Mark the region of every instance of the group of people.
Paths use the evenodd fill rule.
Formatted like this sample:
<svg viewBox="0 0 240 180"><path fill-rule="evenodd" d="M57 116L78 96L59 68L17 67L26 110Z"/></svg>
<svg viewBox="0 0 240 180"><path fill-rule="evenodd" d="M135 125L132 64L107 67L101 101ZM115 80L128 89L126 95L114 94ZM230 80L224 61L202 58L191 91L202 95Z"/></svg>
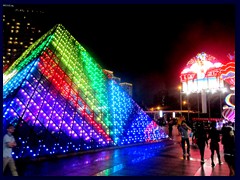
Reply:
<svg viewBox="0 0 240 180"><path fill-rule="evenodd" d="M220 141L223 146L224 152L224 159L225 161L228 165L230 172L229 176L234 176L235 174L235 160L234 162L235 156L235 139L233 127L229 124L223 126L222 131L221 129L222 138L220 138L220 133L216 128L216 123L212 123L211 125L211 129L207 132L204 127L203 123L199 123L196 127L196 129L193 134L192 138L196 143L199 149L201 158L201 165L205 164L204 163L204 156L205 146L209 146L208 142L210 139L211 160L211 164L213 168L215 166L214 157L214 153L216 152L218 160L218 162L221 166L222 163L220 153L219 142L220 144ZM185 118L182 116L180 117L182 121L180 125L179 124L178 129L181 135L181 143L183 154L183 158L190 157L190 145L189 134L191 134L192 128L187 125ZM187 154L186 151L185 144L187 144Z"/></svg>
<svg viewBox="0 0 240 180"><path fill-rule="evenodd" d="M224 160L228 165L230 172L230 176L235 176L235 140L234 131L233 127L229 124L224 126L221 131L222 135L222 138L220 138L220 133L216 128L216 124L212 122L210 132L208 134L204 127L203 123L199 123L196 128L196 130L193 134L192 138L195 139L199 149L201 158L201 165L205 164L204 163L204 156L205 146L208 146L208 142L210 139L210 144L212 168L215 166L214 157L214 152L216 151L218 162L220 165L222 164L220 154L219 145L220 140L224 148ZM3 173L8 165L13 176L18 176L18 174L14 160L12 156L12 148L16 147L16 142L13 135L14 129L15 129L13 125L9 124L7 127L7 132L3 138ZM183 153L183 158L190 157L190 148L189 131L192 131L192 128L187 125L184 115L179 118L182 123L178 125L178 129L181 135L181 145ZM185 144L187 144L187 149L185 148ZM171 131L169 131L171 136Z"/></svg>

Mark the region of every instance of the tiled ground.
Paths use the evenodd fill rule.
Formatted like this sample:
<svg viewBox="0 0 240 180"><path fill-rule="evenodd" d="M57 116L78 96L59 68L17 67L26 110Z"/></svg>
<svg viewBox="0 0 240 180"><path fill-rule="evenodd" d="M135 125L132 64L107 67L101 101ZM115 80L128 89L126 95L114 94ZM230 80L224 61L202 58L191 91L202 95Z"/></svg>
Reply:
<svg viewBox="0 0 240 180"><path fill-rule="evenodd" d="M180 145L180 135L179 137L177 131L174 127L173 134L173 140L165 140L161 142L120 148L92 153L79 155L74 157L70 157L59 159L51 160L44 162L37 162L26 164L21 163L18 167L19 172L21 176L228 176L229 172L227 165L224 161L222 151L222 144L221 147L221 153L223 164L221 165L216 164L214 168L211 167L210 153L210 149L206 147L205 154L205 164L201 168L200 161L200 154L198 149L191 147L191 155L190 159L182 159L182 151Z"/></svg>

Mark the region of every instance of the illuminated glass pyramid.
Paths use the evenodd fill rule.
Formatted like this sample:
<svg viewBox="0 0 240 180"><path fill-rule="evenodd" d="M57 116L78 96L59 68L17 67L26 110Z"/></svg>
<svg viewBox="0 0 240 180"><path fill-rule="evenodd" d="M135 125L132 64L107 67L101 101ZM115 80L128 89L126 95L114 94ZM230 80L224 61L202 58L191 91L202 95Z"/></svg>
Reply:
<svg viewBox="0 0 240 180"><path fill-rule="evenodd" d="M151 127L152 121L145 113L121 87L113 80L103 73L103 70L91 56L62 25L57 25L44 35L27 49L4 74L3 81L3 128L5 129L7 124L11 123L15 125L16 129L15 137L19 147L14 149L14 154L15 158L48 156L113 146L117 146L154 140L165 138L165 134Z"/></svg>

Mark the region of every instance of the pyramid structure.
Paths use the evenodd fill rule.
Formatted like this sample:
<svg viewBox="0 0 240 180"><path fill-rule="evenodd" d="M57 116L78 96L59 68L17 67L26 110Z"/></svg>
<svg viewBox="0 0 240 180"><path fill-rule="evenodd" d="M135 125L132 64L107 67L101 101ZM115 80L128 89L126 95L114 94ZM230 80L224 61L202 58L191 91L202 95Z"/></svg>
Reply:
<svg viewBox="0 0 240 180"><path fill-rule="evenodd" d="M144 142L151 140L156 140L167 137L165 133L158 130L152 126L153 122L151 119L117 83L104 74L103 70L93 58L69 32L60 24L58 24L50 30L28 48L13 64L3 75L3 128L6 129L7 124L11 123L15 125L15 137L17 141L18 147L14 149L13 157L18 158L49 156L89 150L93 149Z"/></svg>

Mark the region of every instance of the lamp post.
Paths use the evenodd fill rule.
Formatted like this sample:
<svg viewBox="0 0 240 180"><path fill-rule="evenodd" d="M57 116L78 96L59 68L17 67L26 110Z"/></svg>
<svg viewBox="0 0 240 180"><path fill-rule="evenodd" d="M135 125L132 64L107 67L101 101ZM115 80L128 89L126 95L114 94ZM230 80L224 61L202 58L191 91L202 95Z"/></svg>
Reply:
<svg viewBox="0 0 240 180"><path fill-rule="evenodd" d="M182 115L182 87L180 86L177 88L179 89L179 93L180 103L180 110L181 110L180 114Z"/></svg>
<svg viewBox="0 0 240 180"><path fill-rule="evenodd" d="M211 109L210 96L210 92L208 92L208 109L209 119L211 116Z"/></svg>
<svg viewBox="0 0 240 180"><path fill-rule="evenodd" d="M189 102L189 94L187 94L187 103L188 115L188 123L189 121L189 107L190 109Z"/></svg>
<svg viewBox="0 0 240 180"><path fill-rule="evenodd" d="M197 100L198 112L198 119L200 117L199 110L199 92L197 92Z"/></svg>

